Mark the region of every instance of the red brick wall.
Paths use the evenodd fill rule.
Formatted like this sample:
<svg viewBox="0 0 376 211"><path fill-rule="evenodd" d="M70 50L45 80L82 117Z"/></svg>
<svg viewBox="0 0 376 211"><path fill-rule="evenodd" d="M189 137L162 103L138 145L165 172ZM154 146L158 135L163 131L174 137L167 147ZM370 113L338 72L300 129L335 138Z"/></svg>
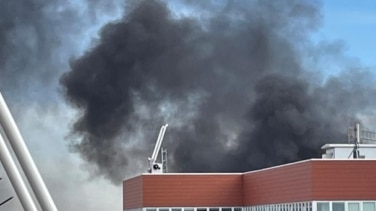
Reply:
<svg viewBox="0 0 376 211"><path fill-rule="evenodd" d="M129 209L142 207L143 202L142 177L143 176L139 176L128 180L124 180L123 183L123 209Z"/></svg>
<svg viewBox="0 0 376 211"><path fill-rule="evenodd" d="M244 205L268 204L317 200L376 200L376 160L308 160L305 161L268 169L246 173L243 175L244 191Z"/></svg>
<svg viewBox="0 0 376 211"><path fill-rule="evenodd" d="M243 177L244 189L244 205L246 206L253 205L268 204L304 201L311 199L311 162L307 161L303 162L263 170L245 173Z"/></svg>
<svg viewBox="0 0 376 211"><path fill-rule="evenodd" d="M211 174L201 175L191 175L187 174L175 175L163 174L165 175L143 175L144 207L182 207L186 206L190 207L211 206L237 206L242 205L242 174L227 174L215 175Z"/></svg>
<svg viewBox="0 0 376 211"><path fill-rule="evenodd" d="M334 160L330 161L318 160L312 163L312 171L313 175L312 188L313 199L318 200L375 200L376 198L376 160Z"/></svg>
<svg viewBox="0 0 376 211"><path fill-rule="evenodd" d="M159 175L147 174L124 181L123 185L124 189L124 208L130 209L140 207L189 207L244 206L318 200L376 200L376 160L307 160L300 162L286 165L242 174L163 174Z"/></svg>

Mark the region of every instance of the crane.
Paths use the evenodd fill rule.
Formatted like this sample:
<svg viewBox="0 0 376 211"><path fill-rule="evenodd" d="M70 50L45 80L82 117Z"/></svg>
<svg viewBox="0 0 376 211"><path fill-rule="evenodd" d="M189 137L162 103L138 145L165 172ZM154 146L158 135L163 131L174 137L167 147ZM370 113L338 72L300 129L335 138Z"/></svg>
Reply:
<svg viewBox="0 0 376 211"><path fill-rule="evenodd" d="M157 159L162 143L166 129L168 126L168 124L166 124L162 126L159 133L152 155L149 159L148 157L149 165L148 172L151 173L163 173L162 167L162 163L157 163Z"/></svg>

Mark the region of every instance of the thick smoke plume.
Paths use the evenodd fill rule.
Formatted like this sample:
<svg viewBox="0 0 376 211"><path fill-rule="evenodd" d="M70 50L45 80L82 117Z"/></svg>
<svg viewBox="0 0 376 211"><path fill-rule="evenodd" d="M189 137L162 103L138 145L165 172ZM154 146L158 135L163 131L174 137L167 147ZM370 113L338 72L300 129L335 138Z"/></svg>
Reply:
<svg viewBox="0 0 376 211"><path fill-rule="evenodd" d="M61 65L62 51L61 46L63 43L67 45L66 39L70 36L62 36L62 32L71 34L74 30L74 24L70 24L73 18L77 17L69 6L62 5L61 1L57 0L53 1L45 2L34 0L17 0L15 1L0 1L0 8L0 88L4 91L10 92L15 95L21 95L23 90L43 88L45 97L46 97L46 87L51 85L58 77L59 70L57 66Z"/></svg>
<svg viewBox="0 0 376 211"><path fill-rule="evenodd" d="M51 97L56 98L56 91L60 75L68 67L67 62L71 56L79 52L84 39L77 40L76 36L82 35L84 30L98 23L99 9L103 14L107 10L111 10L114 1L105 1L99 0L87 2L85 1L68 1L56 0L50 1L28 0L16 0L14 1L0 1L0 89L12 96L17 96L24 99L33 97L39 99L42 94L44 99ZM86 10L90 10L90 14L87 14Z"/></svg>
<svg viewBox="0 0 376 211"><path fill-rule="evenodd" d="M313 63L321 58L320 52L325 51L326 46L315 46L308 37L319 25L320 20L319 3L311 1L286 0L282 1L229 1L223 4L179 2L187 11L186 16L174 11L173 6L157 0L141 1L127 12L122 19L105 26L96 45L84 55L71 62L71 70L62 77L61 82L65 89L66 98L82 112L74 124L72 134L76 137L71 146L87 161L97 167L98 172L117 183L138 163L146 168L146 159L151 153L160 126L164 123L170 123L165 143L169 151L171 168L177 171L244 171L302 159L320 156L320 145L329 142L347 141L345 132L349 122L361 114L372 111L375 90L366 88L372 81L366 71L345 69L339 75L323 79Z"/></svg>

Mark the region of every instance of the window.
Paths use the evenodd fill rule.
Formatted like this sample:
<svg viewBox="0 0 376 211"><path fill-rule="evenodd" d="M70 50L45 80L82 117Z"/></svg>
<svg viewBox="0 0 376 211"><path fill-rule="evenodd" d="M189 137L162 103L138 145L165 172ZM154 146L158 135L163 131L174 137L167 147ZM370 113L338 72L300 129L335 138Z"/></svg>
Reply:
<svg viewBox="0 0 376 211"><path fill-rule="evenodd" d="M219 211L219 208L209 208L209 211Z"/></svg>
<svg viewBox="0 0 376 211"><path fill-rule="evenodd" d="M172 208L171 211L181 211L181 208ZM192 211L193 211L193 210L192 209Z"/></svg>
<svg viewBox="0 0 376 211"><path fill-rule="evenodd" d="M232 208L223 208L220 210L225 211L232 211Z"/></svg>
<svg viewBox="0 0 376 211"><path fill-rule="evenodd" d="M197 211L207 211L207 208L197 208Z"/></svg>
<svg viewBox="0 0 376 211"><path fill-rule="evenodd" d="M375 211L375 203L373 202L363 202L363 211Z"/></svg>
<svg viewBox="0 0 376 211"><path fill-rule="evenodd" d="M242 208L238 207L236 207L235 206L234 211L242 211Z"/></svg>
<svg viewBox="0 0 376 211"><path fill-rule="evenodd" d="M349 202L348 205L348 211L359 211L360 209L359 203Z"/></svg>
<svg viewBox="0 0 376 211"><path fill-rule="evenodd" d="M317 211L329 211L329 202L318 202L317 205Z"/></svg>
<svg viewBox="0 0 376 211"><path fill-rule="evenodd" d="M345 204L342 202L333 202L332 205L332 211L345 211Z"/></svg>
<svg viewBox="0 0 376 211"><path fill-rule="evenodd" d="M169 211L169 208L160 208L157 210L162 211Z"/></svg>
<svg viewBox="0 0 376 211"><path fill-rule="evenodd" d="M147 208L146 211L156 211L158 209L152 208Z"/></svg>
<svg viewBox="0 0 376 211"><path fill-rule="evenodd" d="M301 203L300 210L302 211L306 211L306 203Z"/></svg>

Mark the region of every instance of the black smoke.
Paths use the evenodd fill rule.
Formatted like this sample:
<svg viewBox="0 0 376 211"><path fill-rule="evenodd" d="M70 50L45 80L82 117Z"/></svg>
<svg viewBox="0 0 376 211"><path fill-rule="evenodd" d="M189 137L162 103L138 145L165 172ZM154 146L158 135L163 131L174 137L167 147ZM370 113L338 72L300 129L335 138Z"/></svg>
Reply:
<svg viewBox="0 0 376 211"><path fill-rule="evenodd" d="M54 62L56 62L55 57L58 56L59 47L62 41L59 35L59 31L67 30L64 26L66 25L64 21L69 22L70 11L64 10L57 12L60 3L59 1L49 2L17 0L18 1L0 1L0 8L0 88L4 91L6 90L18 95L20 94L19 88L25 90L34 87L39 87L41 83L45 87L51 83L51 79L57 74L56 68L52 68Z"/></svg>
<svg viewBox="0 0 376 211"><path fill-rule="evenodd" d="M359 115L372 111L375 90L368 87L373 82L369 72L359 69L344 68L341 73L331 77L324 78L313 63L319 61L327 46L315 45L309 35L316 30L321 19L319 2L289 0L281 1L227 1L221 4L179 1L191 14L186 16L175 11L173 6L157 0L140 1L120 19L107 25L102 30L97 45L90 49L81 57L71 60L71 70L61 78L67 100L81 112L71 131L76 138L71 145L84 159L95 166L98 172L117 184L136 162L146 164L146 157L150 156L159 126L169 122L165 143L170 153L170 167L176 171L245 171L307 158L320 157L320 146L326 142L346 142L345 132L349 122ZM342 54L338 51L329 54Z"/></svg>

